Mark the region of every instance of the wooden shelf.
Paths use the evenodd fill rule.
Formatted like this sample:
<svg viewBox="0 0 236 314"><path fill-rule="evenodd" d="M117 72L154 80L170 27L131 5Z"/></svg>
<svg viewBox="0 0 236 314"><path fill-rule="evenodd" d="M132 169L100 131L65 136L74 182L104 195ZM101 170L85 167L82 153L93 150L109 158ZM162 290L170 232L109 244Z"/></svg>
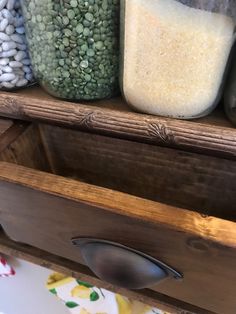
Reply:
<svg viewBox="0 0 236 314"><path fill-rule="evenodd" d="M107 135L114 137L122 138L180 149L182 150L223 157L229 159L236 159L236 130L226 118L222 108L218 109L206 118L188 121L153 116L137 113L131 110L124 100L119 97L113 99L94 102L77 103L62 101L47 95L41 88L36 86L13 93L0 92L0 115L6 117L25 120L38 121L71 127L90 132Z"/></svg>

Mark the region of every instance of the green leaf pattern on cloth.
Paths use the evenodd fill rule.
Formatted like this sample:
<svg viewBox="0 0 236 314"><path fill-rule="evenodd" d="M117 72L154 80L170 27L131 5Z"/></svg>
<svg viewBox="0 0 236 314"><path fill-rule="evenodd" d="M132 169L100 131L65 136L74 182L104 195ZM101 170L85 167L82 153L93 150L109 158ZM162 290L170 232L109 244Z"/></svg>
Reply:
<svg viewBox="0 0 236 314"><path fill-rule="evenodd" d="M65 303L68 308L72 308L71 309L80 306L76 303L71 301L69 301Z"/></svg>
<svg viewBox="0 0 236 314"><path fill-rule="evenodd" d="M158 309L151 308L151 307L140 303L135 301L130 300L122 296L108 291L104 289L98 288L79 279L74 279L71 277L66 277L56 273L53 273L49 278L47 285L48 290L65 304L71 314L169 314Z"/></svg>
<svg viewBox="0 0 236 314"><path fill-rule="evenodd" d="M53 289L48 290L52 293L52 294L57 295L57 292L55 288Z"/></svg>
<svg viewBox="0 0 236 314"><path fill-rule="evenodd" d="M93 286L87 283L77 279L76 280L78 284L88 288L93 288Z"/></svg>
<svg viewBox="0 0 236 314"><path fill-rule="evenodd" d="M99 294L95 291L93 291L90 295L90 301L92 301L93 302L98 300L99 298Z"/></svg>

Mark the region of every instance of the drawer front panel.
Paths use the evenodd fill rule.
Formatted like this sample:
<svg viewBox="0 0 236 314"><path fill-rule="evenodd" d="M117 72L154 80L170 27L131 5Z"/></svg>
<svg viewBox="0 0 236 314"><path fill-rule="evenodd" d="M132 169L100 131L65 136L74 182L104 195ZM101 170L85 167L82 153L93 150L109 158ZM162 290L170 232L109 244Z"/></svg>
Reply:
<svg viewBox="0 0 236 314"><path fill-rule="evenodd" d="M0 162L0 205L1 211L0 220L8 235L15 240L32 245L60 256L65 257L77 262L84 263L79 250L71 244L71 239L77 237L91 237L113 241L135 249L152 256L175 268L185 276L181 282L170 279L162 282L152 289L183 301L217 313L234 314L236 309L235 290L236 275L235 266L236 256L234 223L211 217L204 217L199 214L163 205L106 189L95 187L60 177Z"/></svg>

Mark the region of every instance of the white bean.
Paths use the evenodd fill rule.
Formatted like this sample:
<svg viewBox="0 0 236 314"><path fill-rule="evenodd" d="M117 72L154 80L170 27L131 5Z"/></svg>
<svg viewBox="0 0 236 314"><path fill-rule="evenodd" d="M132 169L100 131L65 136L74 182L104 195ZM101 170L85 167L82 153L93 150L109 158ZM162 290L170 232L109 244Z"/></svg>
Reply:
<svg viewBox="0 0 236 314"><path fill-rule="evenodd" d="M13 10L15 6L15 0L8 0L7 5L7 9L9 10Z"/></svg>
<svg viewBox="0 0 236 314"><path fill-rule="evenodd" d="M19 80L16 84L17 87L21 87L27 84L29 82L24 78L23 78Z"/></svg>
<svg viewBox="0 0 236 314"><path fill-rule="evenodd" d="M4 51L8 51L12 49L15 49L17 46L15 42L14 41L10 41L8 42L4 42L2 45L2 47Z"/></svg>
<svg viewBox="0 0 236 314"><path fill-rule="evenodd" d="M4 18L5 19L1 20L0 25L0 31L3 32L6 28L8 25L8 19Z"/></svg>
<svg viewBox="0 0 236 314"><path fill-rule="evenodd" d="M10 58L0 58L0 66L4 66L8 64L10 60L8 59Z"/></svg>
<svg viewBox="0 0 236 314"><path fill-rule="evenodd" d="M1 86L2 84L2 87L8 88L6 89L11 89L15 87L15 86L16 85L11 82L2 82Z"/></svg>
<svg viewBox="0 0 236 314"><path fill-rule="evenodd" d="M10 36L11 40L15 41L17 43L23 44L24 43L24 39L23 36L22 36L18 34L14 34Z"/></svg>
<svg viewBox="0 0 236 314"><path fill-rule="evenodd" d="M7 18L10 24L12 24L12 23L14 20L14 18L10 11L6 9L3 9L2 11L2 15L6 18Z"/></svg>
<svg viewBox="0 0 236 314"><path fill-rule="evenodd" d="M2 71L6 73L12 73L13 71L12 67L11 67L7 65L3 67L2 66Z"/></svg>
<svg viewBox="0 0 236 314"><path fill-rule="evenodd" d="M2 58L8 57L12 57L16 55L17 54L17 50L15 49L11 49L13 50L4 51L0 53L0 57L4 57Z"/></svg>
<svg viewBox="0 0 236 314"><path fill-rule="evenodd" d="M0 0L0 10L2 10L6 5L8 0Z"/></svg>
<svg viewBox="0 0 236 314"><path fill-rule="evenodd" d="M5 73L1 75L0 78L0 82L6 82L11 81L15 79L15 74L11 73Z"/></svg>
<svg viewBox="0 0 236 314"><path fill-rule="evenodd" d="M0 40L5 41L10 41L11 39L8 35L2 32L0 32Z"/></svg>
<svg viewBox="0 0 236 314"><path fill-rule="evenodd" d="M19 68L23 67L23 64L21 62L17 61L10 61L9 64L10 67L15 68L15 67Z"/></svg>
<svg viewBox="0 0 236 314"><path fill-rule="evenodd" d="M16 61L21 61L21 60L26 58L27 57L27 53L24 51L18 51L16 55L14 57Z"/></svg>
<svg viewBox="0 0 236 314"><path fill-rule="evenodd" d="M16 32L19 34L24 34L25 32L25 31L24 27L16 27Z"/></svg>
<svg viewBox="0 0 236 314"><path fill-rule="evenodd" d="M8 25L5 30L5 33L8 35L12 35L14 33L15 29L12 25Z"/></svg>

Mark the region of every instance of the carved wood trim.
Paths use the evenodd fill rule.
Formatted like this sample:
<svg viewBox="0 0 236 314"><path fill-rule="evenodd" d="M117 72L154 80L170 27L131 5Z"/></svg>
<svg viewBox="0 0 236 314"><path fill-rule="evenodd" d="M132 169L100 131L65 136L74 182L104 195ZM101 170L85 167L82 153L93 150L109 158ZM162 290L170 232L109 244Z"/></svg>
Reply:
<svg viewBox="0 0 236 314"><path fill-rule="evenodd" d="M200 119L195 121L187 121L140 114L131 111L122 99L115 99L102 101L95 103L84 103L86 104L68 102L59 100L46 95L39 87L34 87L30 93L26 90L19 93L0 93L0 115L12 118L28 120L35 120L67 126L86 131L122 138L180 149L232 159L236 159L236 131L224 117L222 112L219 119L213 114L208 120L204 119Z"/></svg>

